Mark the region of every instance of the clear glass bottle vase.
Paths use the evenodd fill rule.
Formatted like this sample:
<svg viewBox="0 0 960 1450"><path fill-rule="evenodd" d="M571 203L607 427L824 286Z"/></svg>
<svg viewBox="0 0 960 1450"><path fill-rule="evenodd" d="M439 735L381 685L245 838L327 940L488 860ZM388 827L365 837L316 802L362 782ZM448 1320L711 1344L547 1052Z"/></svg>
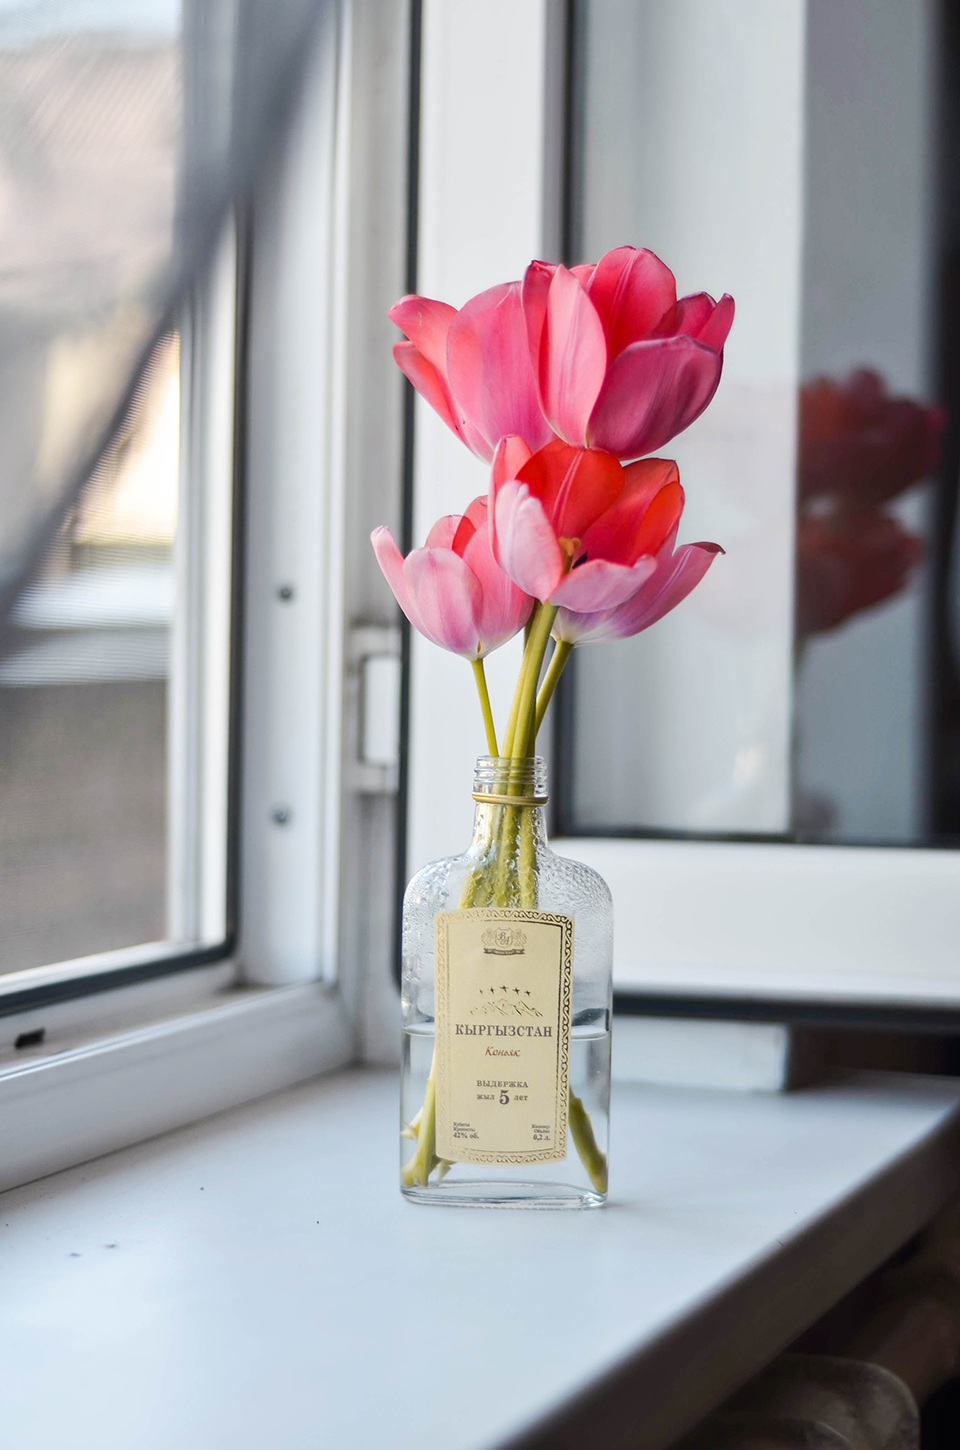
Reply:
<svg viewBox="0 0 960 1450"><path fill-rule="evenodd" d="M425 865L410 881L404 898L402 1003L401 1190L409 1199L424 1203L474 1206L593 1207L605 1202L607 1187L613 901L604 880L588 866L553 854L545 829L546 769L542 757L515 759L480 757L475 770L475 833L466 853Z"/></svg>

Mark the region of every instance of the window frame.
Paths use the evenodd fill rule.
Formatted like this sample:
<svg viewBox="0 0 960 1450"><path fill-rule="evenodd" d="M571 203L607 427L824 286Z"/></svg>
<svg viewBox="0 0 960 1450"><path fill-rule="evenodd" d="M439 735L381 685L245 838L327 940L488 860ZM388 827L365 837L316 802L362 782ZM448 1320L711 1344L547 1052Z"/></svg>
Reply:
<svg viewBox="0 0 960 1450"><path fill-rule="evenodd" d="M617 920L614 986L619 1011L645 1015L955 1030L960 1010L960 962L949 948L960 930L960 852L943 849L740 843L583 835L555 839L554 848L597 867L613 888ZM459 305L500 277L516 276L530 256L563 256L570 234L572 129L563 119L575 80L576 5L570 0L539 0L519 13L504 0L495 0L468 19L439 0L424 0L418 291ZM408 734L411 746L407 849L410 867L463 848L470 828L467 810L472 754L482 749L471 683L457 662L416 637L411 645ZM416 539L441 515L485 488L483 470L418 398L413 489ZM517 654L511 645L488 664L495 710L504 712ZM722 922L717 919L719 878L728 886ZM922 976L911 968L919 949L927 958ZM496 44L509 24L514 37L510 48ZM456 158L468 158L462 179L452 173ZM492 194L499 200L491 221L485 199Z"/></svg>

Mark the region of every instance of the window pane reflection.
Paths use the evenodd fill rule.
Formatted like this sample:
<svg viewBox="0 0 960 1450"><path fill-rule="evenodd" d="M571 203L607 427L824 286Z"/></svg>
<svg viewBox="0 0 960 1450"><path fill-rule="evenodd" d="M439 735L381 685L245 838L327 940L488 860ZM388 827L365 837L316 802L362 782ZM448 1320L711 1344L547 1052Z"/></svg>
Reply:
<svg viewBox="0 0 960 1450"><path fill-rule="evenodd" d="M941 178L949 178L953 43L935 5L816 0L586 0L576 7L577 130L574 159L573 260L590 259L623 242L650 246L676 270L679 291L733 292L739 306L719 393L704 417L663 451L678 458L688 503L680 540L714 539L728 551L676 613L633 641L578 650L563 709L562 742L571 766L561 828L598 833L658 831L906 843L956 836L960 808L956 586L953 538L957 467L947 409L953 372L948 256L953 215Z"/></svg>

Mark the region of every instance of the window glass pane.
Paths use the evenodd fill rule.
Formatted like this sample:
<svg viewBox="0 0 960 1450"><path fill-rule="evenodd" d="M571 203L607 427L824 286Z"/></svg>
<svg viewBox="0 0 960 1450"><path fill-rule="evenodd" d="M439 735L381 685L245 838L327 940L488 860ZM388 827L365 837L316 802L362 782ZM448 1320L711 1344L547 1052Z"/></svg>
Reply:
<svg viewBox="0 0 960 1450"><path fill-rule="evenodd" d="M127 384L130 374L155 333L161 286L174 246L183 124L182 55L178 0L61 2L7 6L0 10L0 91L5 99L0 151L3 203L0 224L0 414L3 426L0 484L0 587L11 585L29 564L44 526L54 532L60 523L54 512L68 481L88 461Z"/></svg>
<svg viewBox="0 0 960 1450"><path fill-rule="evenodd" d="M577 651L563 714L562 742L571 764L562 828L604 834L654 831L874 843L925 843L960 835L955 543L957 464L950 392L956 361L954 237L956 42L937 5L817 0L584 0L576 6L577 103L572 225L578 262L622 243L650 246L676 271L679 293L732 291L738 306L718 395L702 418L660 452L677 458L688 500L680 541L715 540L727 549L689 600L646 635Z"/></svg>
<svg viewBox="0 0 960 1450"><path fill-rule="evenodd" d="M21 597L13 615L19 642L0 663L0 919L3 923L0 970L7 972L161 939L167 935L167 687L175 594L173 555L178 503L179 363L176 337L159 348L128 428L98 470L48 556L40 578Z"/></svg>
<svg viewBox="0 0 960 1450"><path fill-rule="evenodd" d="M232 531L234 306L236 290L232 222L215 250L233 177L224 158L231 134L235 23L234 0L56 0L0 8L0 472L0 974L155 942L170 948L222 944L226 933L226 841ZM179 332L162 334L173 315Z"/></svg>

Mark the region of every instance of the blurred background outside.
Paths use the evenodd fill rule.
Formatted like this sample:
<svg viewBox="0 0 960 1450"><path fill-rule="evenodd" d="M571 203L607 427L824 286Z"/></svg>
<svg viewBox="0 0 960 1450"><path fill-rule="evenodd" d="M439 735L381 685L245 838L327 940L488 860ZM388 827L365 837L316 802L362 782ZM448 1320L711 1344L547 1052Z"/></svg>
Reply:
<svg viewBox="0 0 960 1450"><path fill-rule="evenodd" d="M179 376L177 339L172 336L157 349L124 432L47 542L43 562L15 604L0 663L0 971L7 972L163 938L167 935L167 680L175 596L173 554L178 512ZM80 462L154 324L149 288L171 253L182 142L181 60L178 7L102 5L0 8L0 415L4 437L0 490L0 583L11 581L43 532L69 469Z"/></svg>

